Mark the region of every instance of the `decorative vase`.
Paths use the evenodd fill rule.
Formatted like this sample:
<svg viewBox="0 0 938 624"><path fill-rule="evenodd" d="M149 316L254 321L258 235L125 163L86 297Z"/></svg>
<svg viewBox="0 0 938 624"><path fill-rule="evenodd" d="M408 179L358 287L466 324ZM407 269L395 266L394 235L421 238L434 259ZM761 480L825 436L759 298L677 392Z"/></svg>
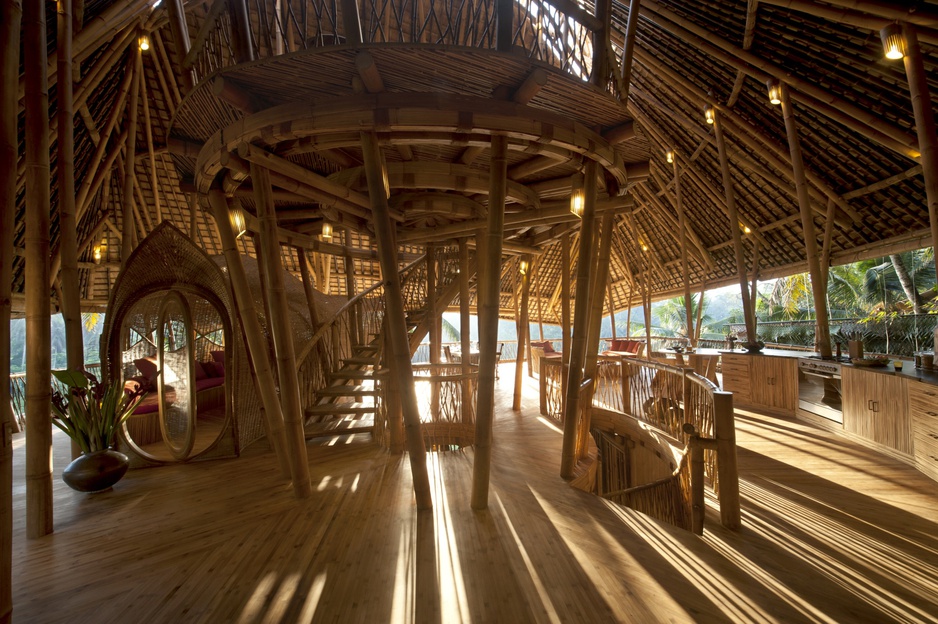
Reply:
<svg viewBox="0 0 938 624"><path fill-rule="evenodd" d="M83 454L71 462L65 469L63 473L63 479L67 485L80 492L97 492L109 489L123 477L129 467L129 460L127 456L120 452L108 449L87 454Z"/></svg>

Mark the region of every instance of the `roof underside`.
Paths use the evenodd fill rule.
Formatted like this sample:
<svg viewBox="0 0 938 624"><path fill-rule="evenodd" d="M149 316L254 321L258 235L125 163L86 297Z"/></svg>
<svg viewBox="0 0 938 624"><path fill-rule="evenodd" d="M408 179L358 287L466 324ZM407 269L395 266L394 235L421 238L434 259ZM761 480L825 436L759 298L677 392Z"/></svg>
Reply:
<svg viewBox="0 0 938 624"><path fill-rule="evenodd" d="M783 75L790 88L808 181L818 247L829 228L832 265L932 244L908 84L902 62L884 60L878 29L900 12L915 20L934 108L938 84L934 2L900 3L769 1L642 1L627 103L617 87L604 91L585 83L576 68L592 56L590 42L574 29L544 27L545 3L517 3L515 51L507 55L493 52L493 6L483 2L454 29L443 28L444 2L418 4L424 21L392 20L369 2L360 3L365 35L385 88L375 99L427 94L503 102L497 112L538 121L541 135L510 134L509 177L524 200L509 200L508 215L568 201L571 176L604 147L601 134L634 121L635 136L610 146L599 189L600 200L616 202L610 269L612 304L617 310L638 302L646 287L658 298L681 293L683 280L674 173L664 154L674 149L681 169L680 190L687 221L690 281L694 290L735 282L736 264L716 141L701 112L706 101L717 105L726 135L729 170L741 223L753 231L743 237L747 267L768 278L806 270L803 234L782 114L766 100L765 77ZM150 32L154 46L142 56L143 80L136 133L136 223L141 237L166 219L190 234L210 254L220 253L220 241L199 184L219 184L251 214L255 206L246 174L198 170L210 142L252 115L213 94L219 75L249 94L255 112L303 102L313 109L369 95L356 74L357 47L341 44L341 19L325 4L299 2L282 23L287 56L275 57L277 23L272 2L248 3L260 61L248 66L233 66L229 16L213 9L224 2L186 2L185 11L190 41L205 42L193 65L197 86L187 93L166 0L155 8L143 0L122 3L88 0L82 17L83 31L94 32L98 21L109 24L93 37L76 34L76 55L81 65L75 121L76 188L92 190L79 219L81 294L87 310L104 305L119 268L125 162L120 154L130 115L122 93L130 88L138 24ZM451 130L429 118L423 135L401 121L370 118L388 163L404 263L431 241L446 244L458 236L445 234L488 213L488 194L470 189L473 176L486 181L491 157L484 143L493 132L473 105L444 102L440 109L462 111ZM319 130L249 141L281 159L365 195L361 148L335 130L326 148L316 145ZM518 221L506 231L506 247L514 254L536 247L532 302L548 321L559 319L560 236L571 234L575 272L578 223ZM275 185L280 226L309 237L318 235L325 219L348 224L350 234L336 243L373 249L369 219L337 219L328 204ZM310 258L321 290L342 294L346 287L344 258L314 253ZM24 248L24 117L22 113L15 247ZM535 97L509 110L511 94L538 68L549 75ZM612 2L612 50L619 63L629 12L628 4ZM353 262L359 291L380 278L376 263L360 255ZM506 258L502 278L503 308L510 309L517 284L515 264ZM53 139L52 250L57 250L58 222ZM596 139L581 149L563 141L566 128ZM24 258L19 252L14 263L14 292L24 292ZM56 49L55 3L47 3L49 51ZM431 168L451 167L425 184L413 182ZM286 267L299 271L296 249L284 247ZM166 149L171 138L189 141L194 150ZM104 242L104 260L94 265L93 248ZM50 117L56 109L54 77L50 82ZM635 167L650 160L650 172L635 175ZM541 166L531 161L546 154L553 160ZM374 109L403 111L385 102ZM579 3L582 11L593 14L592 3ZM255 252L245 236L242 253Z"/></svg>

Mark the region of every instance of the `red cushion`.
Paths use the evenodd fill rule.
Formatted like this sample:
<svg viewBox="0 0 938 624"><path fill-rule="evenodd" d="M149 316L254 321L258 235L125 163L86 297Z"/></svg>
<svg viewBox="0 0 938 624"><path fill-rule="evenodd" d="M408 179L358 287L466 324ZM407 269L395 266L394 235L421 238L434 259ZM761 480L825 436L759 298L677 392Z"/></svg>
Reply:
<svg viewBox="0 0 938 624"><path fill-rule="evenodd" d="M627 351L633 353L638 353L641 347L642 342L633 340L623 340L623 346L622 351Z"/></svg>
<svg viewBox="0 0 938 624"><path fill-rule="evenodd" d="M223 385L225 380L222 378L206 378L196 383L196 392L201 391L210 388Z"/></svg>
<svg viewBox="0 0 938 624"><path fill-rule="evenodd" d="M195 360L194 365L195 380L198 381L210 377L204 367L203 363Z"/></svg>
<svg viewBox="0 0 938 624"><path fill-rule="evenodd" d="M225 351L221 350L211 351L211 356L214 362L225 364Z"/></svg>
<svg viewBox="0 0 938 624"><path fill-rule="evenodd" d="M629 341L618 339L614 339L610 341L609 350L614 351L626 351L624 344Z"/></svg>

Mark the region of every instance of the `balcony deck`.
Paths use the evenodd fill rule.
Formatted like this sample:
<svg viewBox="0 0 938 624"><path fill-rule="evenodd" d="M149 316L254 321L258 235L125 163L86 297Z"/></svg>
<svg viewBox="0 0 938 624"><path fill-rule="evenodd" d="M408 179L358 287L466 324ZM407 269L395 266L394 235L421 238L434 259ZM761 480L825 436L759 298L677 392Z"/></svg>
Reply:
<svg viewBox="0 0 938 624"><path fill-rule="evenodd" d="M315 493L309 500L296 501L261 442L237 459L132 471L111 492L95 495L74 494L57 477L67 461L67 438L55 436L55 534L28 542L24 526L25 487L22 433L15 436L13 601L16 622L394 622L825 621L933 621L938 615L938 484L902 464L826 432L788 420L742 412L737 414L744 529L738 534L721 529L715 509L710 509L702 539L565 486L558 476L561 433L538 415L536 385L529 379L522 412L510 410L513 366L505 364L498 386L489 512L475 513L469 509L472 451L429 454L434 511L416 513L407 459L378 449L365 434L328 440L308 448Z"/></svg>

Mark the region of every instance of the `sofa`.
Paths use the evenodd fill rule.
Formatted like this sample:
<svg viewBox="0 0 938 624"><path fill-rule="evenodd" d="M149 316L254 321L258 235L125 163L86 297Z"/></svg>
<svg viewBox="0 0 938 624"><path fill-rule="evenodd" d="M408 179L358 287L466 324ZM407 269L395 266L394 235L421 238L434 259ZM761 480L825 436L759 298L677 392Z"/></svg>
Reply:
<svg viewBox="0 0 938 624"><path fill-rule="evenodd" d="M551 341L533 341L530 343L531 351L531 356L532 372L536 375L540 376L540 362L542 358L554 359L561 358L562 354L554 349Z"/></svg>

